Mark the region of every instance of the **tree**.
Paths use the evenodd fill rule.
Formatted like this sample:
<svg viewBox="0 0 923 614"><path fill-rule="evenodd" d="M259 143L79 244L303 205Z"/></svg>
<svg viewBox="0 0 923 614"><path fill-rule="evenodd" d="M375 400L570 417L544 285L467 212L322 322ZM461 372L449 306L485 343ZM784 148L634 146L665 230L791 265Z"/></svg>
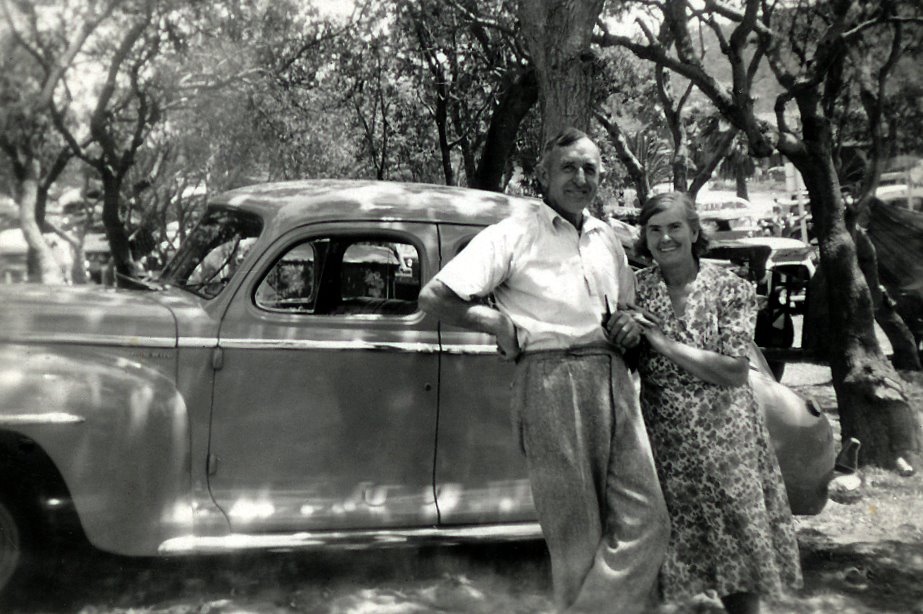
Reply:
<svg viewBox="0 0 923 614"><path fill-rule="evenodd" d="M522 32L537 76L544 140L569 125L589 132L592 115L594 72L597 55L591 48L592 33L605 0L536 0L520 2L519 15Z"/></svg>
<svg viewBox="0 0 923 614"><path fill-rule="evenodd" d="M421 98L434 120L446 183L457 183L459 174L455 169L459 156L467 185L492 190L501 190L508 160L514 148L519 125L538 97L537 81L515 29L515 15L505 3L486 3L473 0L458 0L448 3L431 0L407 0L401 3L403 9L401 23L415 41L420 60L410 64L426 69L411 70L417 79Z"/></svg>
<svg viewBox="0 0 923 614"><path fill-rule="evenodd" d="M912 415L898 377L883 355L874 333L871 294L857 263L856 247L845 221L845 207L833 159L832 112L842 87L843 67L850 61L848 49L873 31L897 31L901 26L920 22L920 16L896 2L868 3L844 0L828 3L800 2L778 7L756 0L744 0L740 10L713 0L695 8L683 0L656 2L663 24L673 32L675 54L665 47L642 20L644 40L608 33L599 36L599 43L621 45L642 58L668 68L693 81L729 122L745 134L752 154L765 157L777 150L791 160L805 180L820 245L821 262L826 273L831 325L841 333L834 336L829 360L840 411L843 438L858 437L863 443L860 461L889 467L918 449ZM731 84L721 83L693 50L691 23L714 32L731 73ZM775 127L757 118L751 86L761 62L767 62L781 90L775 101Z"/></svg>
<svg viewBox="0 0 923 614"><path fill-rule="evenodd" d="M685 79L680 97L675 97L671 73L656 65L651 72L650 66L619 47L604 49L599 88L610 90L595 113L596 119L608 134L618 157L635 187L639 200L643 201L655 184L671 181L675 190L688 192L694 197L705 184L728 153L738 131L712 115L703 116L702 105L690 104L695 84ZM666 167L662 164L663 150L668 148ZM668 36L661 34L661 40L670 40ZM704 55L704 43L700 43ZM634 130L629 127L639 124Z"/></svg>
<svg viewBox="0 0 923 614"><path fill-rule="evenodd" d="M111 0L100 5L71 4L53 8L3 0L3 10L6 26L2 34L3 53L0 68L0 110L0 147L7 155L14 179L13 194L19 205L21 228L29 246L31 279L48 283L63 283L64 276L43 236L45 207L49 189L64 170L72 155L70 147L61 140L52 123L52 110L66 74L94 31L107 19L118 4L119 0ZM67 32L50 32L48 24L66 23L55 18L54 10L65 11L69 14Z"/></svg>

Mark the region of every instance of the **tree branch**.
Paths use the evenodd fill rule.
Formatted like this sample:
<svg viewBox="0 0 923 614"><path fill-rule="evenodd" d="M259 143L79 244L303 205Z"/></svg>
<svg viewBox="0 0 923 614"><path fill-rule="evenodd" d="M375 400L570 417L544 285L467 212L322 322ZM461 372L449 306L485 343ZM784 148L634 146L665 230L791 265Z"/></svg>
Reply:
<svg viewBox="0 0 923 614"><path fill-rule="evenodd" d="M861 36L864 31L870 28L882 25L907 23L914 24L923 24L923 17L913 16L908 16L904 17L898 16L892 16L885 18L880 18L868 20L843 33L842 38L847 43L851 43Z"/></svg>
<svg viewBox="0 0 923 614"><path fill-rule="evenodd" d="M765 24L757 20L757 9L759 8L756 2L748 1L746 11L743 13L716 0L706 0L705 5L706 9L710 10L731 21L745 26L741 33L745 35L751 31L755 31L762 35L778 38L777 34Z"/></svg>
<svg viewBox="0 0 923 614"><path fill-rule="evenodd" d="M122 66L136 43L150 22L151 14L149 10L144 19L134 24L125 35L111 60L106 80L100 92L97 103L90 120L90 131L94 138L100 145L108 157L114 160L117 156L117 147L111 135L106 129L106 119L109 113L108 107L116 89L117 79Z"/></svg>
<svg viewBox="0 0 923 614"><path fill-rule="evenodd" d="M39 105L43 107L50 105L55 88L89 37L102 21L109 17L121 0L110 0L101 12L94 17L84 22L78 31L77 35L68 45L66 50L46 77L45 83L38 99Z"/></svg>
<svg viewBox="0 0 923 614"><path fill-rule="evenodd" d="M644 167L632 151L623 132L617 122L609 120L607 116L597 111L594 116L607 132L611 138L618 157L626 169L637 189L639 199L642 203L650 191Z"/></svg>

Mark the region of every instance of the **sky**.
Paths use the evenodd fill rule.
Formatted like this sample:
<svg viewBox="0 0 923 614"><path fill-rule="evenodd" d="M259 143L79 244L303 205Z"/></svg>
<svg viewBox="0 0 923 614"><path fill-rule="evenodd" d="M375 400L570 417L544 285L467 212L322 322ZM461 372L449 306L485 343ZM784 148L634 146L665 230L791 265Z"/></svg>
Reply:
<svg viewBox="0 0 923 614"><path fill-rule="evenodd" d="M345 17L351 14L354 7L354 3L353 0L314 0L314 3L318 8L322 14L337 17Z"/></svg>

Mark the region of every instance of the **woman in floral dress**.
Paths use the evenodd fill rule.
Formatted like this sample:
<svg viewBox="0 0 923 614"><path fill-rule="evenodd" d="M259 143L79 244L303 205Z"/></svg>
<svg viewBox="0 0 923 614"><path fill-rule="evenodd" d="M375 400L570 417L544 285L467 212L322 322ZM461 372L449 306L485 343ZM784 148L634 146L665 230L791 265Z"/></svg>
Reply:
<svg viewBox="0 0 923 614"><path fill-rule="evenodd" d="M693 203L685 193L673 193L654 196L642 207L638 252L652 257L655 265L638 273L637 304L649 316L640 322L646 342L641 349L642 408L672 524L670 544L661 575L662 590L667 601L677 601L713 589L729 612L759 612L760 596L779 592L783 586L800 587L801 575L792 518L779 467L765 425L748 380L748 351L753 335L757 310L755 293L751 284L725 269L698 260L706 244Z"/></svg>

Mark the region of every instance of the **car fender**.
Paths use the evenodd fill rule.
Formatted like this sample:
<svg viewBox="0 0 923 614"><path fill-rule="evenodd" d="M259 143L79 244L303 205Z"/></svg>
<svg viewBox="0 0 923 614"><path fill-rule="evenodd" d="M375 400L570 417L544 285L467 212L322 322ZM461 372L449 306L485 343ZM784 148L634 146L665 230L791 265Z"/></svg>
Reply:
<svg viewBox="0 0 923 614"><path fill-rule="evenodd" d="M758 403L763 411L767 426L786 486L790 505L794 514L808 515L820 513L827 501L827 486L832 476L835 457L832 427L824 415L814 406L790 389L763 373L750 370L750 381Z"/></svg>
<svg viewBox="0 0 923 614"><path fill-rule="evenodd" d="M0 348L0 431L14 432L34 442L50 458L63 479L86 536L95 547L121 554L137 555L156 554L158 544L174 536L191 533L193 516L190 480L190 443L187 409L172 380L159 371L101 348L75 346L59 348L37 345L3 344Z"/></svg>

